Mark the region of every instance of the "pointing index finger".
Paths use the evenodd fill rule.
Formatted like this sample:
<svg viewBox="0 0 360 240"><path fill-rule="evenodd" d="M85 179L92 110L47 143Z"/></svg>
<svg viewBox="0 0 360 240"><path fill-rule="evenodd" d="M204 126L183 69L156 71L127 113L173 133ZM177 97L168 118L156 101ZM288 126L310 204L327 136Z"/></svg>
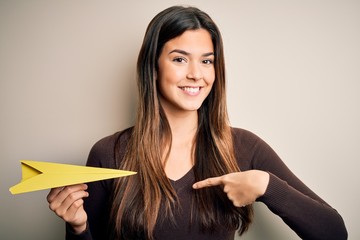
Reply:
<svg viewBox="0 0 360 240"><path fill-rule="evenodd" d="M198 189L208 187L217 186L223 184L222 177L220 176L218 177L208 178L204 180L194 183L192 187L195 189Z"/></svg>

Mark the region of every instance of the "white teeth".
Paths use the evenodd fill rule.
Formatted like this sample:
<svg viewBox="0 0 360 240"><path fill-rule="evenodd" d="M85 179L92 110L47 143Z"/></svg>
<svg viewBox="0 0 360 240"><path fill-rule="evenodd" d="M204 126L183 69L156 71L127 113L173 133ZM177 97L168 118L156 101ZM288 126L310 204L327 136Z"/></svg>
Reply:
<svg viewBox="0 0 360 240"><path fill-rule="evenodd" d="M194 93L198 92L200 89L200 87L183 87L182 89L187 92Z"/></svg>

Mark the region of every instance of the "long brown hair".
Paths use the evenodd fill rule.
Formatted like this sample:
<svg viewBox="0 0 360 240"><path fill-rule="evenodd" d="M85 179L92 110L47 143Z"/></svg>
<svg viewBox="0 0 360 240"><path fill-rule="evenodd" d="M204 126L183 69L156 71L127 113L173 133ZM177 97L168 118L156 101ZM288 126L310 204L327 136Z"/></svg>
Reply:
<svg viewBox="0 0 360 240"><path fill-rule="evenodd" d="M221 35L216 25L208 15L199 9L192 7L175 6L164 10L154 17L148 26L138 58L137 67L137 76L139 100L136 121L128 143L126 152L122 159L117 159L120 163L120 168L139 172L130 178L121 178L116 182L111 213L112 222L114 229L112 236L117 239L152 239L153 231L158 218L158 214L161 204L165 204L166 216L172 219L172 209L176 206L177 196L164 170L162 160L164 149L171 147L171 130L158 98L158 90L156 84L158 66L157 62L162 49L165 43L188 30L205 29L210 33L215 51L215 81L211 91L198 111L199 120L194 149L194 157L195 161L193 169L196 181L233 172L240 171L234 155L233 142L227 113L225 89L225 69L223 47ZM235 208L219 186L194 191L192 212L193 220L200 224L201 229L208 231L213 231L219 226L229 226L229 228L239 228L240 234L247 230L252 218L252 207Z"/></svg>

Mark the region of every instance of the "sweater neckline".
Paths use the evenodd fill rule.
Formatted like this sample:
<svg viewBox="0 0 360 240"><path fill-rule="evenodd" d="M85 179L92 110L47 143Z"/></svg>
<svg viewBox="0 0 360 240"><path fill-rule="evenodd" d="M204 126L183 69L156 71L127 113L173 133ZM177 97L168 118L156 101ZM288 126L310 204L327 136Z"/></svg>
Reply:
<svg viewBox="0 0 360 240"><path fill-rule="evenodd" d="M176 186L183 186L187 183L189 182L193 182L194 181L193 178L194 180L193 171L193 166L190 170L181 177L179 179L175 180L168 178L172 185L176 188Z"/></svg>

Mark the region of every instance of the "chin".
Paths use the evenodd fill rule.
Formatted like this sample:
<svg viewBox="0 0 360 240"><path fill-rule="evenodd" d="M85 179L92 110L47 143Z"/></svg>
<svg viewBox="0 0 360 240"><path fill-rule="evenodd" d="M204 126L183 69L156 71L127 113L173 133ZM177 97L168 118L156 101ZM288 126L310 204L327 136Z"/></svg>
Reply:
<svg viewBox="0 0 360 240"><path fill-rule="evenodd" d="M186 108L184 108L185 110L190 111L196 111L200 109L201 105L197 106L190 106Z"/></svg>

